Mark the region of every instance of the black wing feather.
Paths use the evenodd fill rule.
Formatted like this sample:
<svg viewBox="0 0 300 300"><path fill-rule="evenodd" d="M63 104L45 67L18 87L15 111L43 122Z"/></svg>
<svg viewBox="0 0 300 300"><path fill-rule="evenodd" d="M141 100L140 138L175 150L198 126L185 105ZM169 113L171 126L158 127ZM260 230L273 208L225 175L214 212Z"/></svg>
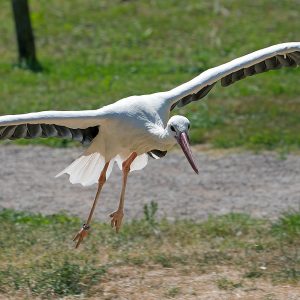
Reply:
<svg viewBox="0 0 300 300"><path fill-rule="evenodd" d="M240 69L225 76L221 80L221 84L224 88L240 80L253 75L285 67L293 67L300 66L300 51L296 51L282 55L276 55L272 57L266 59L251 66L244 68ZM170 110L172 110L176 107L181 107L186 105L194 101L198 101L207 95L216 83L206 86L195 93L190 94L182 98L172 105Z"/></svg>
<svg viewBox="0 0 300 300"><path fill-rule="evenodd" d="M78 141L86 145L91 143L94 138L98 135L99 131L99 126L89 127L85 129L75 129L69 128L65 126L61 126L52 124L19 124L21 125L0 126L0 140L9 139L11 140L23 138L29 139L34 138L38 138L57 137L66 139L70 139Z"/></svg>

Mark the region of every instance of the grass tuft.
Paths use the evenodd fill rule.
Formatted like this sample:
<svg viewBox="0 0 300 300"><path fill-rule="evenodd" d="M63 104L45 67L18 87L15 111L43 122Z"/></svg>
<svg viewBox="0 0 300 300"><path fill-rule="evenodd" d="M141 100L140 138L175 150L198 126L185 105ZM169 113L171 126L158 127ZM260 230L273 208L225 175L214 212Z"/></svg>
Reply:
<svg viewBox="0 0 300 300"><path fill-rule="evenodd" d="M97 283L106 272L106 268L102 266L98 267L93 265L90 261L83 265L72 261L69 258L65 257L62 262L54 260L47 260L40 263L32 263L26 268L19 268L9 264L5 269L0 270L0 284L2 293L7 293L12 290L16 291L28 289L33 295L37 296L37 295L48 298L52 296L56 296L77 295L85 293L96 283Z"/></svg>
<svg viewBox="0 0 300 300"><path fill-rule="evenodd" d="M289 212L282 215L279 219L279 220L274 223L272 227L272 232L282 238L292 239L300 237L300 214L295 211L293 212Z"/></svg>
<svg viewBox="0 0 300 300"><path fill-rule="evenodd" d="M240 282L235 283L235 282L225 277L224 277L217 280L217 285L219 289L226 290L233 290L242 286L242 283Z"/></svg>

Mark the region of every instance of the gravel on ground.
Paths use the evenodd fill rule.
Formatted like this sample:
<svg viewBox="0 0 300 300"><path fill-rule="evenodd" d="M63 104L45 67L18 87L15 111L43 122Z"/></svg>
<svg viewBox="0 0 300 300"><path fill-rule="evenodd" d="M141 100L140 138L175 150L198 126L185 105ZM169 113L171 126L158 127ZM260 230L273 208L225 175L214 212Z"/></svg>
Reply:
<svg viewBox="0 0 300 300"><path fill-rule="evenodd" d="M277 153L267 152L256 154L249 152L241 152L235 153L224 151L199 151L195 148L195 157L201 174L196 175L190 167L183 154L178 151L171 152L165 157L159 160L150 159L146 168L141 171L137 171L130 174L126 193L125 208L125 220L143 217L143 206L153 201L158 203L158 217L165 217L172 220L181 218L199 220L203 219L210 215L217 215L232 212L244 212L256 217L263 217L274 218L286 211L300 208L300 156L291 154L282 160ZM63 211L85 219L91 206L97 186L85 187L70 184L66 175L59 178L53 177L80 155L83 149L77 148L62 149L36 146L1 145L0 150L1 167L0 172L0 208L6 208L51 214ZM109 220L108 215L117 208L121 186L121 173L116 165L114 170L105 186L94 216L99 220Z"/></svg>

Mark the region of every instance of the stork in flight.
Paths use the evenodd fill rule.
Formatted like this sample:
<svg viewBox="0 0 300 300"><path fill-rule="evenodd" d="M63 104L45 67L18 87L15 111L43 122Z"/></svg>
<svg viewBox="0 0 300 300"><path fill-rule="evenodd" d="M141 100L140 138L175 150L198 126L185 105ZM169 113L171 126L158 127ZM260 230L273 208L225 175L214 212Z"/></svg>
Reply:
<svg viewBox="0 0 300 300"><path fill-rule="evenodd" d="M186 117L178 115L170 117L170 112L174 109L204 98L218 81L225 87L246 77L283 67L295 67L300 65L300 41L275 45L249 54L204 72L190 81L166 92L161 92L148 95L132 96L95 110L75 111L47 111L16 115L8 115L0 117L0 139L7 139L51 137L69 138L90 146L84 153L58 175L69 174L69 179L72 184L81 183L84 187L97 183L98 187L94 201L87 220L74 239L77 248L88 233L93 213L103 186L111 172L115 161L123 173L122 187L118 209L110 215L112 227L118 232L122 224L126 183L129 171L143 169L147 164L148 156L157 159L166 155L167 151L178 142L195 173L199 173L191 153L188 134L190 123Z"/></svg>

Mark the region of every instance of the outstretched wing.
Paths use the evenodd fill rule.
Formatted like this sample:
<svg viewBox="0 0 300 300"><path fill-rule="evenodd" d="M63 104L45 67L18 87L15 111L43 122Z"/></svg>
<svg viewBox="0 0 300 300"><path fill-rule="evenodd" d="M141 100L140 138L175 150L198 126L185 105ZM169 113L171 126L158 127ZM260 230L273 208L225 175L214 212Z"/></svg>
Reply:
<svg viewBox="0 0 300 300"><path fill-rule="evenodd" d="M167 92L163 93L165 100L169 102L171 110L175 108L184 106L190 103L201 99L206 96L217 82L221 80L221 85L225 87L230 85L237 81L256 74L285 67L295 67L300 65L300 42L294 42L292 43L285 43L272 46L252 53L233 60L232 61L206 71L201 74L190 81L179 86Z"/></svg>
<svg viewBox="0 0 300 300"><path fill-rule="evenodd" d="M47 111L16 115L8 115L0 117L0 139L9 139L30 138L57 137L76 140L84 144L89 144L98 133L101 122L103 120L103 116L99 110L86 110L84 111Z"/></svg>

